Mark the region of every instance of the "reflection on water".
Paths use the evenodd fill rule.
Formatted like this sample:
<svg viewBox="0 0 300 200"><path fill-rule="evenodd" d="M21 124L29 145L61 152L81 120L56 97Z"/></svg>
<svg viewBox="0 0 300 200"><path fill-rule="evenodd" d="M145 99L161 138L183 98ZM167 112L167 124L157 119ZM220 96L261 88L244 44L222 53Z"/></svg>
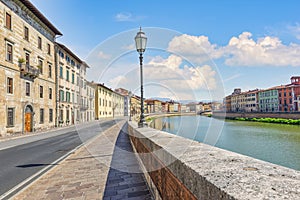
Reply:
<svg viewBox="0 0 300 200"><path fill-rule="evenodd" d="M218 136L216 146L225 149L246 155L273 163L300 170L300 126L294 125L275 124L252 122L230 121L226 120L223 128L220 134L216 133L215 135ZM219 123L217 119L200 116L177 116L173 117L167 117L155 119L151 125L154 128L175 134L180 136L198 141L203 142L207 136L210 125L211 127L211 131L218 129L213 127ZM213 135L213 132L208 133Z"/></svg>

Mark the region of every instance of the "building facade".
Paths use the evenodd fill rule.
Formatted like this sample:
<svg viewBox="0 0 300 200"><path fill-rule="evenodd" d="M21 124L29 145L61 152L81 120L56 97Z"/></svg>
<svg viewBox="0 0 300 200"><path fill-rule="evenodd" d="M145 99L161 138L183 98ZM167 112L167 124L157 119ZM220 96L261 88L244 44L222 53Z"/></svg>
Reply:
<svg viewBox="0 0 300 200"><path fill-rule="evenodd" d="M279 110L279 109L278 90L275 88L269 88L271 89L261 90L258 93L259 111L260 112L278 112Z"/></svg>
<svg viewBox="0 0 300 200"><path fill-rule="evenodd" d="M245 92L245 112L257 112L258 110L258 89L254 90L251 90L247 92Z"/></svg>
<svg viewBox="0 0 300 200"><path fill-rule="evenodd" d="M234 112L245 112L246 110L246 94L244 93L240 93L238 94L232 94L231 97L231 110Z"/></svg>
<svg viewBox="0 0 300 200"><path fill-rule="evenodd" d="M123 88L122 88L115 89L115 92L121 94L123 96L124 100L124 116L129 116L130 114L130 99L132 95L133 94L129 91Z"/></svg>
<svg viewBox="0 0 300 200"><path fill-rule="evenodd" d="M87 82L87 108L88 106L87 113L87 121L94 121L95 119L95 91L96 85L92 82Z"/></svg>
<svg viewBox="0 0 300 200"><path fill-rule="evenodd" d="M0 55L0 80L2 84L0 88L0 100L1 104L0 109L0 134L4 135L17 132L31 132L37 130L50 128L55 126L55 109L56 105L55 84L54 42L57 35L62 35L29 1L21 0L0 0L0 42L1 46Z"/></svg>
<svg viewBox="0 0 300 200"><path fill-rule="evenodd" d="M121 94L112 90L112 89L107 87L103 84L96 84L95 93L95 116L97 120L104 118L111 118L124 116L124 96Z"/></svg>
<svg viewBox="0 0 300 200"><path fill-rule="evenodd" d="M113 93L112 107L113 105L113 117L120 117L124 116L124 96L121 94L115 91Z"/></svg>
<svg viewBox="0 0 300 200"><path fill-rule="evenodd" d="M130 117L132 120L139 121L141 112L141 99L140 97L136 95L132 95L130 99Z"/></svg>
<svg viewBox="0 0 300 200"><path fill-rule="evenodd" d="M72 51L62 44L56 43L56 72L56 77L57 111L57 124L60 126L71 125L77 123L88 121L88 100L86 74L87 64L75 55Z"/></svg>

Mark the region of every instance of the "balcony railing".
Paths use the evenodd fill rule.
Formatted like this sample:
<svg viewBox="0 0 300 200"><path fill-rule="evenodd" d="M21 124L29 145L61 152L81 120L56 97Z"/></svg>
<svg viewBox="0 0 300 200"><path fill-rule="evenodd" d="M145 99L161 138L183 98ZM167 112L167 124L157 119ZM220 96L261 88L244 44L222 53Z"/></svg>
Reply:
<svg viewBox="0 0 300 200"><path fill-rule="evenodd" d="M34 79L38 77L40 72L40 70L39 69L34 67L27 64L22 64L20 63L19 65L21 74L22 76L27 77Z"/></svg>
<svg viewBox="0 0 300 200"><path fill-rule="evenodd" d="M84 104L80 104L80 109L81 111L86 110L88 110L88 105Z"/></svg>

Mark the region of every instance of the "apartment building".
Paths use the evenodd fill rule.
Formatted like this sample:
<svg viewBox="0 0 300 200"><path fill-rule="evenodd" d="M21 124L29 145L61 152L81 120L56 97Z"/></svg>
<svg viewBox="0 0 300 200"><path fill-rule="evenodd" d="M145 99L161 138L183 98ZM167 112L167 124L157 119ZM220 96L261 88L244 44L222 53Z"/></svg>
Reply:
<svg viewBox="0 0 300 200"><path fill-rule="evenodd" d="M162 107L163 102L159 100L153 99L148 99L144 101L145 105L144 108L145 106L145 113L162 113L163 111L163 105ZM165 111L165 106L164 109Z"/></svg>
<svg viewBox="0 0 300 200"><path fill-rule="evenodd" d="M141 113L141 97L140 97L136 95L132 95L130 99L130 116L132 120L139 121Z"/></svg>
<svg viewBox="0 0 300 200"><path fill-rule="evenodd" d="M130 114L130 99L133 94L131 94L133 93L123 88L118 88L114 90L116 91L114 92L121 94L123 96L124 100L124 116L129 116Z"/></svg>
<svg viewBox="0 0 300 200"><path fill-rule="evenodd" d="M251 90L247 92L245 92L245 112L257 112L258 110L258 89L254 89L256 90Z"/></svg>
<svg viewBox="0 0 300 200"><path fill-rule="evenodd" d="M125 97L121 94L115 91L114 91L112 95L113 95L112 105L113 107L113 117L121 117L125 115L124 110L125 112L124 108L124 104L125 100L124 102Z"/></svg>
<svg viewBox="0 0 300 200"><path fill-rule="evenodd" d="M278 90L279 102L279 111L284 112L289 112L300 111L298 104L299 104L298 99L299 94L300 96L300 76L295 76L291 77L291 83L286 85L277 86L276 89Z"/></svg>
<svg viewBox="0 0 300 200"><path fill-rule="evenodd" d="M112 90L112 89L107 87L103 84L96 84L95 93L95 115L97 120L103 118L112 118L117 117L124 116L124 96L121 94Z"/></svg>
<svg viewBox="0 0 300 200"><path fill-rule="evenodd" d="M234 112L245 112L246 110L246 94L241 92L242 93L235 93L231 95L231 110Z"/></svg>
<svg viewBox="0 0 300 200"><path fill-rule="evenodd" d="M96 85L92 82L87 82L87 121L94 121L95 119L95 93Z"/></svg>
<svg viewBox="0 0 300 200"><path fill-rule="evenodd" d="M2 83L0 89L0 135L6 135L12 133L20 132L24 133L54 127L55 125L55 109L56 105L55 84L55 75L54 44L56 35L62 35L60 31L48 21L48 20L38 9L27 0L0 0L0 58L0 82Z"/></svg>
<svg viewBox="0 0 300 200"><path fill-rule="evenodd" d="M278 112L279 110L278 91L276 87L273 88L268 89L264 90L260 90L258 93L259 109L260 112Z"/></svg>
<svg viewBox="0 0 300 200"><path fill-rule="evenodd" d="M56 77L57 111L57 122L59 126L71 125L73 124L87 121L88 115L88 102L87 91L86 70L89 66L83 61L79 58L68 48L64 45L59 43L55 43L56 51Z"/></svg>

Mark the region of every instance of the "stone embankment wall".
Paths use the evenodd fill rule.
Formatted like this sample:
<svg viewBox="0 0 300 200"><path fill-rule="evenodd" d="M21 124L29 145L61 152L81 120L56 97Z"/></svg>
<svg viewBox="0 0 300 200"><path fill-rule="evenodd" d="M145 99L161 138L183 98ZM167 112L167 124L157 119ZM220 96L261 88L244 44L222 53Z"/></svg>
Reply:
<svg viewBox="0 0 300 200"><path fill-rule="evenodd" d="M260 112L254 113L244 113L226 112L228 113L222 112L213 112L213 117L219 117L223 118L225 117L229 119L238 117L251 118L276 118L293 119L300 119L300 112L290 113L279 113L281 112L273 113L258 113Z"/></svg>
<svg viewBox="0 0 300 200"><path fill-rule="evenodd" d="M171 134L150 128L139 128L133 123L129 123L128 128L131 140L140 161L141 168L143 169L149 185L157 199L222 199L298 199L300 195L300 172L295 170L262 161L249 157L221 149Z"/></svg>

